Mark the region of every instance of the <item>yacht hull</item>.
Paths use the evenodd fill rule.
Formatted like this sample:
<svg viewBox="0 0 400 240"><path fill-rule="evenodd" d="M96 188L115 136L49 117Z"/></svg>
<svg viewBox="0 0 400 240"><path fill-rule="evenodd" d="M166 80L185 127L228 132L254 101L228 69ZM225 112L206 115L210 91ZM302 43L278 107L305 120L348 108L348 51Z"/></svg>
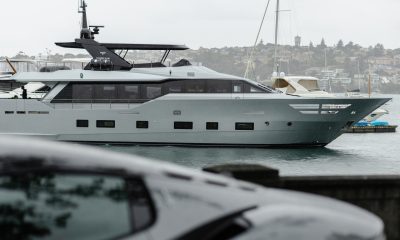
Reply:
<svg viewBox="0 0 400 240"><path fill-rule="evenodd" d="M206 94L176 95L165 96L143 104L55 104L47 103L37 100L27 100L17 99L0 101L0 134L13 135L27 135L48 138L54 140L93 143L190 146L221 147L322 147L330 143L342 134L344 129L359 121L371 112L390 100L385 98L357 99L351 98L329 99L304 98L264 94L253 98L243 96L236 98L230 95L212 96ZM181 122L192 123L192 129L175 129L174 122ZM97 121L113 121L116 125L111 128L97 127ZM136 125L137 121L148 121L148 129L138 129ZM218 123L218 130L206 130L207 122ZM250 124L254 129L241 130L236 128L238 124ZM88 127L77 127L77 120L88 120Z"/></svg>

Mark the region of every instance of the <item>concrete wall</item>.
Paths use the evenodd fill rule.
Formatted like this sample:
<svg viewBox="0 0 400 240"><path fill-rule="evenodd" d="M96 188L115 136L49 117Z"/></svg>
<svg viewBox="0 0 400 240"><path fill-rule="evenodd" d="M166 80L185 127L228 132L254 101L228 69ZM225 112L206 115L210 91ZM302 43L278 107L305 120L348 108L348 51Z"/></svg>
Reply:
<svg viewBox="0 0 400 240"><path fill-rule="evenodd" d="M326 196L345 201L361 207L381 217L385 224L387 236L388 240L396 240L400 239L400 176L317 176L295 177L280 177L278 171L261 165L220 165L218 166L208 167L204 169L205 171L228 175L233 177L239 179L270 187L287 189L317 194Z"/></svg>

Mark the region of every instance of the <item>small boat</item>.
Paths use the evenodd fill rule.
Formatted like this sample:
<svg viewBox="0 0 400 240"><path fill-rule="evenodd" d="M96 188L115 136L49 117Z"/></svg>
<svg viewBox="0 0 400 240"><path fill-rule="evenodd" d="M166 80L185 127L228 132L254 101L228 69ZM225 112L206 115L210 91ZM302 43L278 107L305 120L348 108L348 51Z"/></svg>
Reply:
<svg viewBox="0 0 400 240"><path fill-rule="evenodd" d="M272 80L273 82L272 87L280 91L289 95L309 97L335 98L335 95L322 90L320 88L318 83L319 79L314 77L306 76L285 76L281 77L273 77Z"/></svg>
<svg viewBox="0 0 400 240"><path fill-rule="evenodd" d="M347 129L347 133L381 133L396 132L398 126L394 125L390 125L388 121L380 120L378 119L381 117L390 113L386 110L378 109L372 113L362 120L357 123L353 126L351 128Z"/></svg>
<svg viewBox="0 0 400 240"><path fill-rule="evenodd" d="M318 83L319 79L314 77L306 76L284 76L280 77L272 77L273 82L272 87L286 94L291 95L306 97L319 97L334 98L336 95L321 90ZM387 128L387 132L392 132L396 131L397 126L391 126L387 121L377 120L385 115L389 114L389 111L379 108L368 115L363 119L350 128L347 132L354 132L352 128L363 128L368 127L368 132L375 132L374 128L379 128L378 132L384 132L383 128ZM359 93L354 94L354 92L348 92L345 97L356 98L365 98L368 97ZM361 132L364 130L360 130Z"/></svg>

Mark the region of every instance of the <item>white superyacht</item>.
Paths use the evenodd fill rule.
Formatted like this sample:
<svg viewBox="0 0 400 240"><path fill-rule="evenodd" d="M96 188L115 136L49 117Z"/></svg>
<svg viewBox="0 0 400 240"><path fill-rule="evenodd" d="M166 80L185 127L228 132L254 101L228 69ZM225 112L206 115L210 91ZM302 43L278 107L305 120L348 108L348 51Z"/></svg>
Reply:
<svg viewBox="0 0 400 240"><path fill-rule="evenodd" d="M82 70L62 70L48 73L43 72L18 73L11 78L19 83L29 83L40 82L51 88L42 99L0 99L0 133L8 135L25 135L40 136L56 140L96 143L168 145L223 146L254 147L296 146L325 146L341 135L344 129L352 125L391 99L383 98L327 98L292 96L283 94L256 82L243 78L219 73L205 67L193 66L186 60L182 60L168 68L165 63L169 53L174 50L186 50L187 46L175 45L130 44L100 43L94 40L94 35L99 33L99 26L89 27L86 20L86 6L83 1L82 8L83 17L81 37L73 42L56 44L61 47L86 49L94 59ZM144 64L132 64L125 60L126 53L131 50L164 50L165 54L159 62Z"/></svg>

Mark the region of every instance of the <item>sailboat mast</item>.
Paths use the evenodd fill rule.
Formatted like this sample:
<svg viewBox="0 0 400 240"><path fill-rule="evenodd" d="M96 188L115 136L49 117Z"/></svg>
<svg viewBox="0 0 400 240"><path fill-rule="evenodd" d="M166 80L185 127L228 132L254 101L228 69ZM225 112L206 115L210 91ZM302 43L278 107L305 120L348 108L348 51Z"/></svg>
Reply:
<svg viewBox="0 0 400 240"><path fill-rule="evenodd" d="M275 43L274 60L274 69L276 66L276 71L279 75L279 69L277 61L277 52L278 42L279 18L280 4L280 0L277 0L276 11L276 17L275 34Z"/></svg>
<svg viewBox="0 0 400 240"><path fill-rule="evenodd" d="M361 88L360 73L360 58L357 59L357 64L358 78L358 88L361 92Z"/></svg>

